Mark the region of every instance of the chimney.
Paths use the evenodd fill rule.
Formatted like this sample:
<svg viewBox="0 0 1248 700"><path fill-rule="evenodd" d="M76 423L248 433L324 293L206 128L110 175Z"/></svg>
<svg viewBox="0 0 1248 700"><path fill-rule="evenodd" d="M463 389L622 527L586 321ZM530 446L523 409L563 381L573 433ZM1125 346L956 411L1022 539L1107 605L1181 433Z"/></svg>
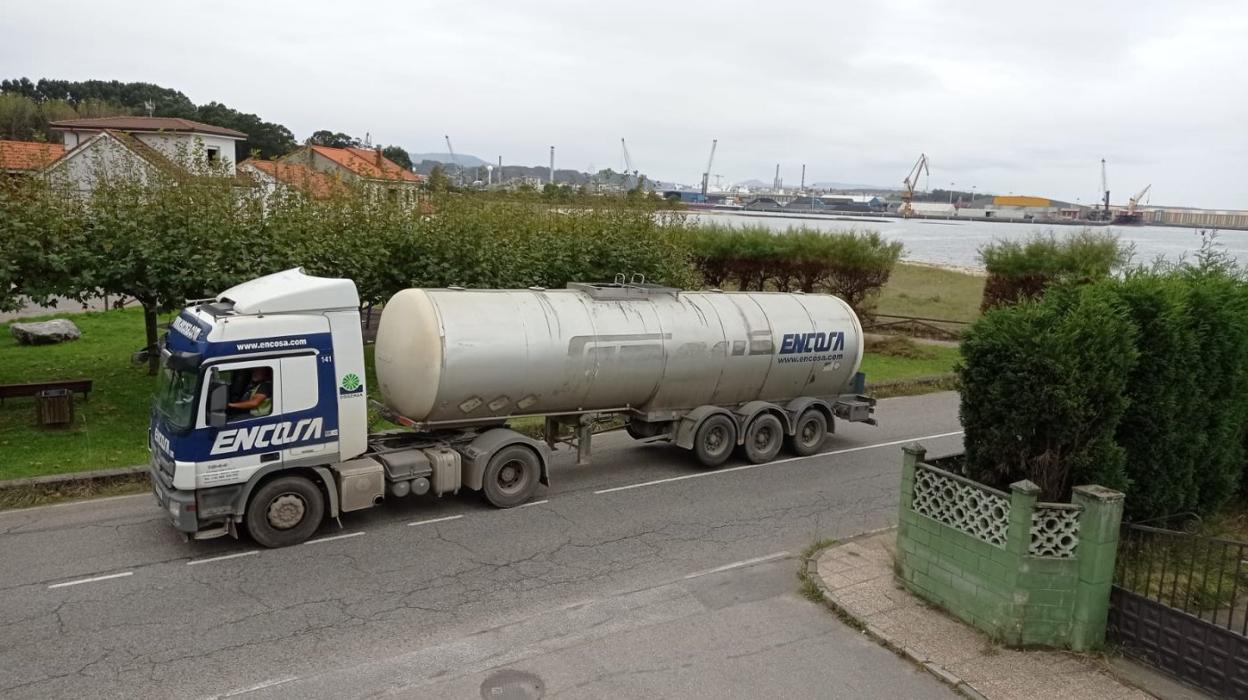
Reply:
<svg viewBox="0 0 1248 700"><path fill-rule="evenodd" d="M379 145L375 149L376 163L377 167L381 170L383 160L382 149Z"/></svg>

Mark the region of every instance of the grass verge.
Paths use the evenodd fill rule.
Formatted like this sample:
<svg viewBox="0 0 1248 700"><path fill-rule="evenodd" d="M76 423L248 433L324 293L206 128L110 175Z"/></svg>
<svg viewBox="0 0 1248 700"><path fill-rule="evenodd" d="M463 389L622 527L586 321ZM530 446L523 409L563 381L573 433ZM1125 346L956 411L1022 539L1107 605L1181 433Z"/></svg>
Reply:
<svg viewBox="0 0 1248 700"><path fill-rule="evenodd" d="M932 318L971 322L978 318L986 277L927 265L911 263L900 263L893 269L888 282L881 291L876 308L877 313L900 316Z"/></svg>
<svg viewBox="0 0 1248 700"><path fill-rule="evenodd" d="M137 494L149 492L151 488L146 472L137 474L96 479L86 479L54 484L26 484L0 489L0 510L8 510L41 506L64 502Z"/></svg>

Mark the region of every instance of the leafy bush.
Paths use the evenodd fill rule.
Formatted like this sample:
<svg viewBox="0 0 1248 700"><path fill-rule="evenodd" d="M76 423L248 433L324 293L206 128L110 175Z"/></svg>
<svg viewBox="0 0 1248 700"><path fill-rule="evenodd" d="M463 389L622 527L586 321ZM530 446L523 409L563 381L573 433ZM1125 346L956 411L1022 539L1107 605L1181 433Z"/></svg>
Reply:
<svg viewBox="0 0 1248 700"><path fill-rule="evenodd" d="M865 311L872 297L885 284L903 249L900 242L888 242L877 233L851 231L828 233L803 227L777 232L762 226L733 227L717 224L703 224L692 233L693 261L707 286L721 288L731 282L740 290L825 291L841 297L860 313Z"/></svg>
<svg viewBox="0 0 1248 700"><path fill-rule="evenodd" d="M980 248L979 256L988 273L981 309L985 310L1039 296L1051 285L1058 282L1084 283L1104 278L1128 263L1133 253L1132 247L1122 245L1115 235L1085 229L1080 232L1060 239L1052 232L1034 234L1023 240L998 240Z"/></svg>
<svg viewBox="0 0 1248 700"><path fill-rule="evenodd" d="M1042 299L992 310L971 329L963 345L962 400L969 473L1001 486L1024 476L1044 486L1046 497L1064 499L1072 484L1097 481L1127 491L1127 516L1139 520L1189 512L1212 513L1235 495L1243 477L1248 417L1248 284L1235 264L1205 248L1195 262L1130 271L1121 279L1108 279L1087 286L1059 285ZM1090 326L1100 329L1072 344L1064 328ZM1096 444L1102 467L1091 463L1082 444ZM1103 303L1086 304L1094 296ZM1119 335L1114 342L1100 336Z"/></svg>
<svg viewBox="0 0 1248 700"><path fill-rule="evenodd" d="M1127 404L1126 391L1129 373L1135 362L1135 331L1112 291L1096 286L1056 290L1039 301L1029 301L990 311L968 331L961 345L963 361L957 368L962 388L961 417L965 432L967 473L973 478L1001 487L1026 477L1037 484L1047 499L1064 500L1074 484L1091 483L1122 489L1127 486L1125 451L1114 440Z"/></svg>

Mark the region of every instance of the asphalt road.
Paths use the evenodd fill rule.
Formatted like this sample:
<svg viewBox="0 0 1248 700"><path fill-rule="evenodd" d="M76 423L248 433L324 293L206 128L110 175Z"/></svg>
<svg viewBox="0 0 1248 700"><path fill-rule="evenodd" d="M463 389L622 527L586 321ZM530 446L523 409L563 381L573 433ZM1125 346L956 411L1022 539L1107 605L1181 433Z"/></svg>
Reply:
<svg viewBox="0 0 1248 700"><path fill-rule="evenodd" d="M948 393L881 401L878 427L840 424L821 455L755 466L734 462L716 471L701 470L686 453L668 446L637 445L619 432L597 437L593 467L577 468L572 454L560 452L552 471L552 486L526 507L495 511L473 495L409 498L332 522L304 546L262 551L250 542L225 539L185 543L147 495L0 513L0 695L7 697L584 697L951 697L947 689L797 595L797 553L820 537L849 537L894 523L902 444L918 439L934 454L953 452L960 444L956 394Z"/></svg>

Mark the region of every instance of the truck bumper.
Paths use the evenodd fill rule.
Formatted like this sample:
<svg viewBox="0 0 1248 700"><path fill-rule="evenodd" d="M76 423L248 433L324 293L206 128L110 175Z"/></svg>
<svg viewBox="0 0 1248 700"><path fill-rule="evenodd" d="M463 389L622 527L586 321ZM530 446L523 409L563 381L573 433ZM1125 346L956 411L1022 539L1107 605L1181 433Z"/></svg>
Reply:
<svg viewBox="0 0 1248 700"><path fill-rule="evenodd" d="M184 533L193 534L199 530L195 493L176 490L166 484L157 466L153 463L149 467L149 476L155 497L160 507L166 512L175 528Z"/></svg>

